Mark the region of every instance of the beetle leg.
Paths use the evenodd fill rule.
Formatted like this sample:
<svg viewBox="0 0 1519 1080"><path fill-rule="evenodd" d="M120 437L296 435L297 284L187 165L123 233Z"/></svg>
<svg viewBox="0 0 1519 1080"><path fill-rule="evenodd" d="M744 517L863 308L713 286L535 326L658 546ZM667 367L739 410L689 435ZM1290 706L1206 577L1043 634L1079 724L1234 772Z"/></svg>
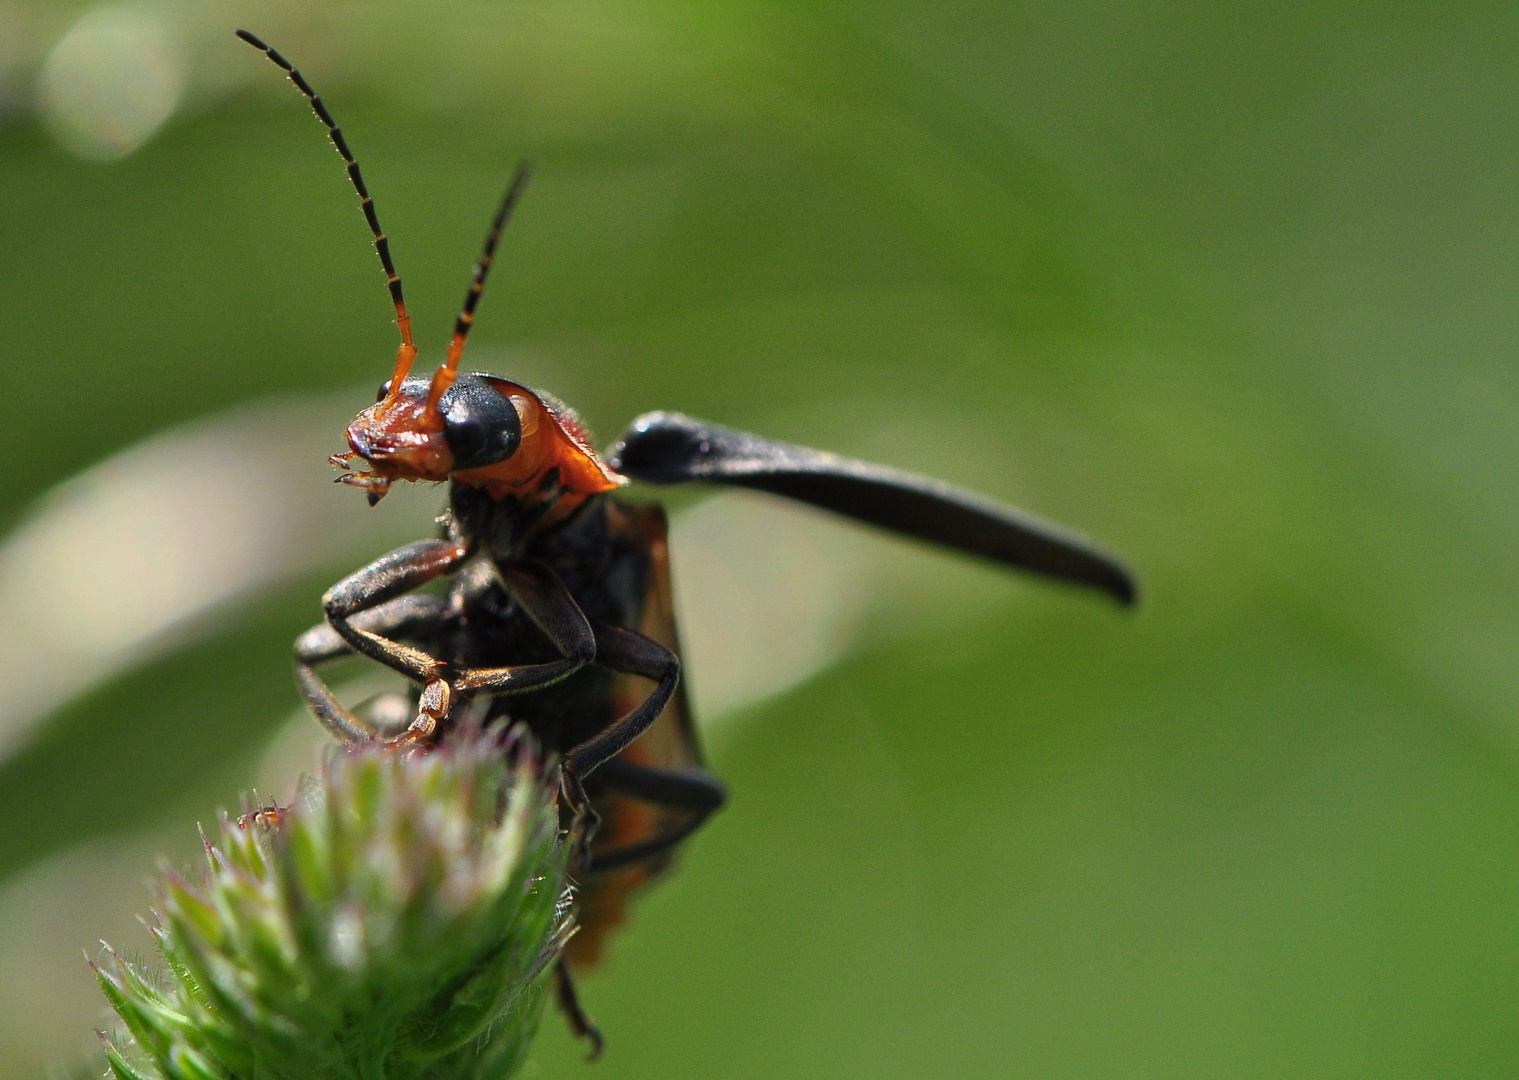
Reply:
<svg viewBox="0 0 1519 1080"><path fill-rule="evenodd" d="M546 686L564 679L597 658L598 637L576 601L551 567L534 561L525 560L506 564L500 568L503 584L522 610L545 635L564 658L558 661L491 668L464 669L455 676L454 687L460 692L478 694L509 694ZM579 776L567 768L560 769L560 788L572 815L576 854L571 864L584 865L599 820L585 792Z"/></svg>
<svg viewBox="0 0 1519 1080"><path fill-rule="evenodd" d="M604 1047L604 1041L600 1030L582 1008L566 961L561 956L555 967L556 994L559 1006L564 1013L573 1033L578 1037L589 1039L591 1046L587 1061L594 1061L600 1056Z"/></svg>
<svg viewBox="0 0 1519 1080"><path fill-rule="evenodd" d="M590 846L600 820L585 794L583 778L624 749L648 728L664 709L674 691L679 676L679 660L673 653L653 640L633 631L607 624L594 624L595 662L616 671L645 676L657 680L656 688L639 706L566 754L561 771L561 787L568 804L574 812L578 832L571 864L574 873L590 866Z"/></svg>
<svg viewBox="0 0 1519 1080"><path fill-rule="evenodd" d="M394 669L414 681L423 684L440 677L442 664L427 654L362 627L353 619L356 615L418 588L439 577L454 571L469 553L465 546L439 540L418 541L397 549L351 575L327 591L322 600L329 624L355 651Z"/></svg>
<svg viewBox="0 0 1519 1080"><path fill-rule="evenodd" d="M660 807L690 811L689 818L673 828L649 839L593 855L589 871L594 873L613 870L650 859L670 849L699 828L710 814L721 808L726 801L726 789L715 776L701 769L667 770L614 759L603 765L597 774L607 789Z"/></svg>
<svg viewBox="0 0 1519 1080"><path fill-rule="evenodd" d="M492 668L471 668L459 671L452 681L456 690L467 693L506 694L542 687L559 681L596 659L597 639L588 620L573 597L554 571L542 563L524 560L507 564L501 568L502 579L508 591L531 621L544 633L563 658L557 661Z"/></svg>
<svg viewBox="0 0 1519 1080"><path fill-rule="evenodd" d="M448 607L444 598L428 594L398 597L362 612L349 621L356 628L370 633L397 636L407 635L418 629L431 626L441 619ZM298 661L307 664L316 664L354 654L356 650L325 621L314 626L296 639L295 648Z"/></svg>
<svg viewBox="0 0 1519 1080"><path fill-rule="evenodd" d="M646 677L657 681L656 687L642 703L599 733L568 752L565 757L565 769L583 778L618 754L647 730L667 705L678 683L680 664L674 653L650 638L626 628L600 623L594 625L597 663L616 671Z"/></svg>
<svg viewBox="0 0 1519 1080"><path fill-rule="evenodd" d="M424 687L418 715L409 729L391 742L399 748L431 738L453 704L453 691L446 681L445 665L427 653L360 626L354 617L456 570L470 553L469 547L440 539L410 543L384 556L341 581L323 596L323 605L330 627L355 651L391 668ZM325 724L334 715L324 700L317 715ZM303 690L307 689L307 680L302 680Z"/></svg>
<svg viewBox="0 0 1519 1080"><path fill-rule="evenodd" d="M297 680L308 707L316 718L336 737L345 742L367 741L378 737L377 733L340 704L314 669L315 665L355 653L352 647L329 623L321 623L302 634L295 643ZM424 595L398 597L357 614L350 620L353 627L371 634L397 636L435 624L444 614L446 603L441 597Z"/></svg>
<svg viewBox="0 0 1519 1080"><path fill-rule="evenodd" d="M569 842L572 848L569 866L571 875L581 874L589 869L591 843L600 825L601 818L588 796L580 776L562 765L559 775L560 790L572 815Z"/></svg>

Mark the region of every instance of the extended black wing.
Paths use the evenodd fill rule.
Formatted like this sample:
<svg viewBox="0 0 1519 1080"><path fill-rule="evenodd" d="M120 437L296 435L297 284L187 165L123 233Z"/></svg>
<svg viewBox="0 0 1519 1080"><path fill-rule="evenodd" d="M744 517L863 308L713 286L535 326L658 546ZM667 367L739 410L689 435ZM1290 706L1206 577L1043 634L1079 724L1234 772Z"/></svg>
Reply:
<svg viewBox="0 0 1519 1080"><path fill-rule="evenodd" d="M728 484L773 492L889 529L1039 573L1101 589L1128 606L1138 594L1134 578L1122 564L1082 538L1015 509L933 479L761 437L675 413L655 412L638 417L608 454L611 468L635 480L660 485L697 481Z"/></svg>

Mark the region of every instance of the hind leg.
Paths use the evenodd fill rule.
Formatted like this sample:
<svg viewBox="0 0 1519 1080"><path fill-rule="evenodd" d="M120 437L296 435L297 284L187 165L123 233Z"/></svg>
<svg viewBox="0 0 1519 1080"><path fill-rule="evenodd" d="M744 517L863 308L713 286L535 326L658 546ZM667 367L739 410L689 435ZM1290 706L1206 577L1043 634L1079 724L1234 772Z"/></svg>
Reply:
<svg viewBox="0 0 1519 1080"><path fill-rule="evenodd" d="M561 957L555 967L555 984L558 1004L574 1034L578 1037L587 1039L591 1045L587 1060L594 1061L601 1055L604 1047L604 1040L599 1029L581 1006L567 962Z"/></svg>
<svg viewBox="0 0 1519 1080"><path fill-rule="evenodd" d="M614 870L651 859L668 851L701 827L709 816L726 803L726 788L715 776L701 769L668 770L626 762L615 758L601 767L596 774L608 791L634 798L657 807L688 812L685 820L645 840L593 854L588 870L592 874Z"/></svg>

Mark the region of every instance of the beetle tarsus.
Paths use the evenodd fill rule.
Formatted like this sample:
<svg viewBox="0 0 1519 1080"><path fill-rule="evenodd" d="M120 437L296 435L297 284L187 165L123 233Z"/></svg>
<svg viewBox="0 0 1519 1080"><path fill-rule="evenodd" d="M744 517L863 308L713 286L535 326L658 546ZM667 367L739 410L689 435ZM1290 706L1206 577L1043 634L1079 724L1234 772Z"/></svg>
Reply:
<svg viewBox="0 0 1519 1080"><path fill-rule="evenodd" d="M555 966L555 978L558 1003L575 1036L589 1040L590 1046L586 1060L595 1061L600 1057L604 1049L604 1039L598 1027L581 1006L572 976L565 961L561 958Z"/></svg>
<svg viewBox="0 0 1519 1080"><path fill-rule="evenodd" d="M600 825L600 816L593 807L579 775L567 766L562 766L560 772L560 790L564 797L564 804L570 811L572 818L569 828L572 853L570 860L570 871L573 876L586 873L591 867L591 846Z"/></svg>

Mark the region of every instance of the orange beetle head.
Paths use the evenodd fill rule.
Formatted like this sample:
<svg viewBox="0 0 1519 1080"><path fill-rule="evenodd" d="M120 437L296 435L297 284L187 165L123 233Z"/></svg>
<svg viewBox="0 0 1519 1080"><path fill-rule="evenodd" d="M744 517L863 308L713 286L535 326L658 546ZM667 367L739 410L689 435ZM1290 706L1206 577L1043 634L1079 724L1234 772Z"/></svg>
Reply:
<svg viewBox="0 0 1519 1080"><path fill-rule="evenodd" d="M450 379L440 393L437 378L409 378L382 386L377 403L361 413L347 428L350 453L333 456L334 463L347 470L355 457L367 462L371 471L347 471L338 481L365 489L374 505L396 480L449 481L487 488L494 497L526 496L542 488L551 471L556 473L560 489L585 495L610 490L626 482L603 463L575 414L557 401L508 380L484 374L469 374Z"/></svg>

